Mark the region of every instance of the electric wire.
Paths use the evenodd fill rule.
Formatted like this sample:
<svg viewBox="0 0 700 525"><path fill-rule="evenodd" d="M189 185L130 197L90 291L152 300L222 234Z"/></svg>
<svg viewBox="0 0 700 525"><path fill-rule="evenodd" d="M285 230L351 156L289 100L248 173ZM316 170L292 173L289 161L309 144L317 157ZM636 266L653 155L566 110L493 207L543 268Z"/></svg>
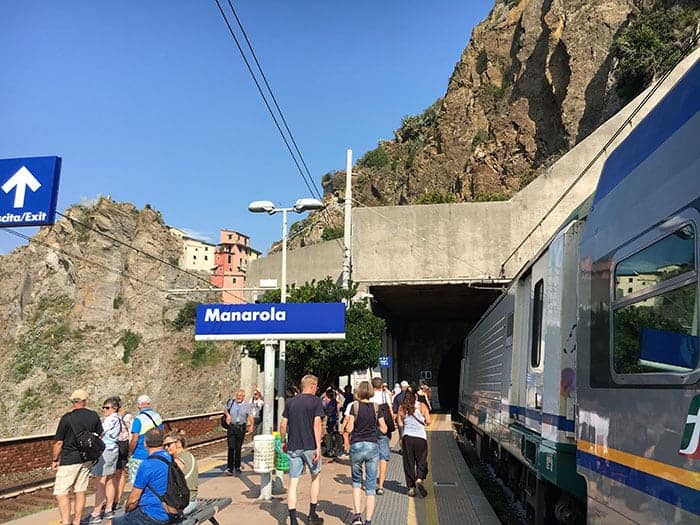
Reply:
<svg viewBox="0 0 700 525"><path fill-rule="evenodd" d="M314 195L313 185L309 182L296 157L289 143L289 141L285 135L280 124L271 107L249 62L237 37L221 5L219 0L215 0L217 6L245 64L267 109L291 157L303 179L304 183L309 191Z"/></svg>
<svg viewBox="0 0 700 525"><path fill-rule="evenodd" d="M609 139L582 170L568 187L548 210L545 214L531 230L527 233L523 239L506 258L501 265L501 276L505 275L505 266L524 244L543 223L576 185L613 143L622 133L661 86L671 73L689 53L696 45L700 37L700 33L697 33L689 43L684 48L679 57L659 78L649 91L631 113L618 128Z"/></svg>
<svg viewBox="0 0 700 525"><path fill-rule="evenodd" d="M73 217L69 216L57 211L56 214L70 221L107 238L137 253L174 269L198 280L206 283L212 292L220 291L220 287L213 286L210 281L197 274L182 268L175 264L147 252L113 236L99 230ZM227 291L231 295L244 302L250 303L243 298Z"/></svg>
<svg viewBox="0 0 700 525"><path fill-rule="evenodd" d="M108 266L103 263L98 262L82 255L70 253L60 248L53 246L34 237L33 238L11 229L2 229L7 233L26 240L38 244L72 259L81 261L89 265L96 266L107 271L137 282L148 287L156 290L167 295L169 293L168 290L161 288L149 282L129 274L123 270L116 269Z"/></svg>
<svg viewBox="0 0 700 525"><path fill-rule="evenodd" d="M259 72L269 93L291 141L308 178L311 182L315 191L315 196L321 201L322 195L316 183L311 174L307 164L299 148L282 110L279 105L273 91L263 70L251 43L231 0L227 1L234 16L237 24L245 40L249 50L253 58Z"/></svg>
<svg viewBox="0 0 700 525"><path fill-rule="evenodd" d="M259 61L246 31L231 0L226 0L235 18L236 23L244 38L253 59L282 122L289 138L284 133L274 113L246 55L219 1L215 0L218 8L254 83L287 148L308 190L320 201L324 200L322 194L310 171L291 130L269 82ZM333 225L329 212L324 207L319 212L325 219L327 226ZM288 141L292 142L297 155L295 155ZM342 247L340 241L336 239L337 244Z"/></svg>

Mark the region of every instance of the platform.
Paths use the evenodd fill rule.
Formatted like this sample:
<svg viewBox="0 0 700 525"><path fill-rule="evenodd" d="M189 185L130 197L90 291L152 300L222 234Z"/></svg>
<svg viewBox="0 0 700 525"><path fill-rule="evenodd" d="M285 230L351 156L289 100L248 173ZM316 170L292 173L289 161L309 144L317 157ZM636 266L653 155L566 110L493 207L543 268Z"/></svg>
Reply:
<svg viewBox="0 0 700 525"><path fill-rule="evenodd" d="M428 492L427 498L408 497L403 472L401 454L392 452L385 484L385 494L377 497L376 509L372 522L377 525L459 525L470 524L498 525L500 522L466 466L453 435L449 415L435 415L433 424L429 431L429 474L426 485ZM252 453L250 448L245 448L242 475L235 477L223 476L227 456L225 452L199 460L200 476L200 497L232 497L233 503L216 516L222 525L241 523L242 518L251 525L280 525L288 523L285 494L277 495L270 501L258 501L261 475L252 472ZM351 483L349 461L323 459L321 494L319 504L319 515L325 519L325 525L349 524L352 511ZM53 509L9 522L14 525L59 525L58 510ZM305 523L309 506L309 476L305 475L300 480L297 506L300 523ZM90 510L92 497L88 497L87 514Z"/></svg>

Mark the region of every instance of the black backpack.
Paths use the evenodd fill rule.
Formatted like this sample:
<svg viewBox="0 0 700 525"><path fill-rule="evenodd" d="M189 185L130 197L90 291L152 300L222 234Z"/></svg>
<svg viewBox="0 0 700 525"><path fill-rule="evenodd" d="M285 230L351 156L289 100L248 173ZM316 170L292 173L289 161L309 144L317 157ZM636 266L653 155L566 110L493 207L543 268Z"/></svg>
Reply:
<svg viewBox="0 0 700 525"><path fill-rule="evenodd" d="M105 449L105 445L100 436L95 433L85 429L76 432L70 417L67 417L68 423L76 438L77 449L82 461L85 462L89 461L96 462L100 457Z"/></svg>
<svg viewBox="0 0 700 525"><path fill-rule="evenodd" d="M149 487L154 494L161 500L168 514L180 514L183 509L189 504L190 498L190 492L186 482L185 475L174 460L170 461L161 456L155 455L151 455L148 459L157 459L168 465L168 473L166 490L164 494L160 495L151 487Z"/></svg>
<svg viewBox="0 0 700 525"><path fill-rule="evenodd" d="M390 436L396 429L394 422L389 409L389 405L387 403L383 403L379 405L378 411L379 415L383 418L387 426L387 431L386 435Z"/></svg>

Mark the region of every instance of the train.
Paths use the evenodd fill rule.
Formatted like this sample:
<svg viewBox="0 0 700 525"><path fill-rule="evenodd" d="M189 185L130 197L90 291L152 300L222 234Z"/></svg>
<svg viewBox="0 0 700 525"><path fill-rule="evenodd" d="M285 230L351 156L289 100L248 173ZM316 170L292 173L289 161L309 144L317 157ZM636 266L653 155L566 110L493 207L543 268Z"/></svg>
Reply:
<svg viewBox="0 0 700 525"><path fill-rule="evenodd" d="M700 60L696 60L605 161L595 190L516 276L466 336L463 351L458 410L466 438L472 442L477 453L521 503L528 523L653 524L700 524L700 381L698 326L700 320L698 277L700 204Z"/></svg>

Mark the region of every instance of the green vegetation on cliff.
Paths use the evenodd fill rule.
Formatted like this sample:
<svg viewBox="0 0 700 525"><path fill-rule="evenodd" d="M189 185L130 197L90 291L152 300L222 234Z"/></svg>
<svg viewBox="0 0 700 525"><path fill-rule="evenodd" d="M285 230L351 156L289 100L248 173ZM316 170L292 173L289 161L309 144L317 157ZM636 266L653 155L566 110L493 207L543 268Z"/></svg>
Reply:
<svg viewBox="0 0 700 525"><path fill-rule="evenodd" d="M669 9L659 2L650 9L644 11L626 27L615 41L613 48L613 54L618 61L617 70L617 92L624 103L629 102L646 88L654 79L673 66L681 56L684 48L694 35L698 22L698 9L685 8L677 6Z"/></svg>

